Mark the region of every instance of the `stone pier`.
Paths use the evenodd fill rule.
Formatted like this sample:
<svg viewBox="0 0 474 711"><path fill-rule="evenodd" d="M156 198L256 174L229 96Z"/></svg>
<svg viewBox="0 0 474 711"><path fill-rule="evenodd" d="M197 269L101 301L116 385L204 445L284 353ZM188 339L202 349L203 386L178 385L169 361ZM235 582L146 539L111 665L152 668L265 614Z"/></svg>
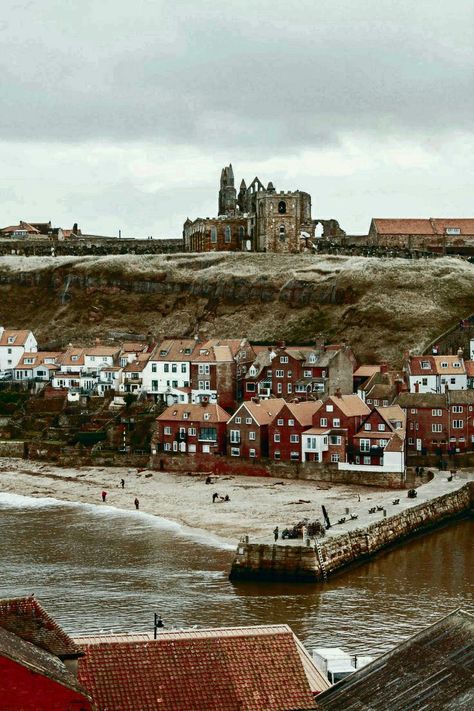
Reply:
<svg viewBox="0 0 474 711"><path fill-rule="evenodd" d="M418 489L421 494L420 499L402 500L396 513L386 516L387 510L377 513L383 517L361 527L361 520L352 520L344 524L346 530L331 528L326 537L319 540L319 546L312 540L308 546L295 541L280 541L274 544L249 542L248 537L239 543L231 568L230 580L262 580L308 582L320 582L347 567L369 559L379 552L415 535L426 532L451 520L470 515L474 504L474 479L471 475L449 482L446 476L437 475L436 480ZM367 516L363 516L363 523L367 522ZM439 492L449 487L447 493Z"/></svg>

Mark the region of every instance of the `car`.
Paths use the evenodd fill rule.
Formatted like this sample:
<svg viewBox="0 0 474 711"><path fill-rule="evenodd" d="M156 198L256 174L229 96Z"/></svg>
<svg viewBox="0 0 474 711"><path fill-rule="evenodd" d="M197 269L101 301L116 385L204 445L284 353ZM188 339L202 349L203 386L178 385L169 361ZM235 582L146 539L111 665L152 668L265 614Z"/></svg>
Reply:
<svg viewBox="0 0 474 711"><path fill-rule="evenodd" d="M12 380L13 376L13 374L12 370L6 370L0 372L0 381Z"/></svg>

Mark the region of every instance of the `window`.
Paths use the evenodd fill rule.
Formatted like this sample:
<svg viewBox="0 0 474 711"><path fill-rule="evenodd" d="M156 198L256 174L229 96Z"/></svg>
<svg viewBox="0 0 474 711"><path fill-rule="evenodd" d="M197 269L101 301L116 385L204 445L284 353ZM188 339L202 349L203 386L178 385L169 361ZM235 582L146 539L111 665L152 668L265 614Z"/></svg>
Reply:
<svg viewBox="0 0 474 711"><path fill-rule="evenodd" d="M384 448L385 448L388 443L388 440L384 439L380 439L378 445L379 443L379 447Z"/></svg>
<svg viewBox="0 0 474 711"><path fill-rule="evenodd" d="M429 361L422 361L421 364L421 368L424 369L429 369L431 368L430 363Z"/></svg>
<svg viewBox="0 0 474 711"><path fill-rule="evenodd" d="M279 426L283 426L284 424L284 419L280 418L277 421L277 425Z"/></svg>
<svg viewBox="0 0 474 711"><path fill-rule="evenodd" d="M385 424L379 424L378 427L378 431L385 431L385 428L386 430Z"/></svg>
<svg viewBox="0 0 474 711"><path fill-rule="evenodd" d="M209 374L210 372L210 364L199 364L199 369L198 367L199 373L200 374ZM176 372L175 370L172 372Z"/></svg>
<svg viewBox="0 0 474 711"><path fill-rule="evenodd" d="M293 427L295 423L294 419L288 419L288 426Z"/></svg>
<svg viewBox="0 0 474 711"><path fill-rule="evenodd" d="M461 366L460 362L453 362L453 364L452 364L454 368L460 368Z"/></svg>
<svg viewBox="0 0 474 711"><path fill-rule="evenodd" d="M289 362L288 356L281 356L280 359L280 363L285 364Z"/></svg>
<svg viewBox="0 0 474 711"><path fill-rule="evenodd" d="M217 243L217 230L215 226L213 226L212 225L210 234L211 236L211 243Z"/></svg>
<svg viewBox="0 0 474 711"><path fill-rule="evenodd" d="M256 389L255 383L247 382L246 387L246 391L249 392L255 392L255 387Z"/></svg>
<svg viewBox="0 0 474 711"><path fill-rule="evenodd" d="M169 363L164 363L164 373L169 373Z"/></svg>
<svg viewBox="0 0 474 711"><path fill-rule="evenodd" d="M326 407L326 412L333 412L333 405L331 404L327 404Z"/></svg>
<svg viewBox="0 0 474 711"><path fill-rule="evenodd" d="M341 445L342 441L342 437L337 435L331 435L329 439L330 439L330 444L335 445Z"/></svg>
<svg viewBox="0 0 474 711"><path fill-rule="evenodd" d="M279 382L277 385L277 392L278 394L282 394L283 388L282 383Z"/></svg>
<svg viewBox="0 0 474 711"><path fill-rule="evenodd" d="M417 414L417 409L415 408L411 408L410 413L413 414Z"/></svg>
<svg viewBox="0 0 474 711"><path fill-rule="evenodd" d="M210 413L204 413L204 420L209 420L210 418Z"/></svg>
<svg viewBox="0 0 474 711"><path fill-rule="evenodd" d="M214 442L217 441L217 432L216 428L210 427L201 427L199 434L199 440L204 441L210 441Z"/></svg>
<svg viewBox="0 0 474 711"><path fill-rule="evenodd" d="M363 459L363 464L366 465L371 465L371 457L369 456L364 456Z"/></svg>
<svg viewBox="0 0 474 711"><path fill-rule="evenodd" d="M165 426L163 431L164 435L171 435L171 427L169 426Z"/></svg>
<svg viewBox="0 0 474 711"><path fill-rule="evenodd" d="M279 443L281 441L280 434L281 433L274 433L274 442L278 442Z"/></svg>
<svg viewBox="0 0 474 711"><path fill-rule="evenodd" d="M157 363L152 363L151 369L153 374L157 372Z"/></svg>
<svg viewBox="0 0 474 711"><path fill-rule="evenodd" d="M295 434L291 434L290 437L290 443L299 443L300 439L299 435Z"/></svg>
<svg viewBox="0 0 474 711"><path fill-rule="evenodd" d="M464 421L462 420L453 420L453 422L452 424L454 429L460 429L464 427Z"/></svg>
<svg viewBox="0 0 474 711"><path fill-rule="evenodd" d="M286 203L284 200L280 200L278 204L278 213L281 214L286 214Z"/></svg>
<svg viewBox="0 0 474 711"><path fill-rule="evenodd" d="M235 417L235 423L237 424L241 424L241 419L243 419L239 416Z"/></svg>
<svg viewBox="0 0 474 711"><path fill-rule="evenodd" d="M248 425L251 425L253 421L252 418L248 417L245 419L245 423Z"/></svg>
<svg viewBox="0 0 474 711"><path fill-rule="evenodd" d="M331 461L332 463L336 463L339 462L339 453L332 453L331 456Z"/></svg>
<svg viewBox="0 0 474 711"><path fill-rule="evenodd" d="M290 454L290 460L299 460L300 456L300 453L297 451L291 451Z"/></svg>
<svg viewBox="0 0 474 711"><path fill-rule="evenodd" d="M249 449L249 457L251 458L255 458L256 456L256 450L252 448L253 449Z"/></svg>
<svg viewBox="0 0 474 711"><path fill-rule="evenodd" d="M192 427L191 427L189 428L188 429L188 435L191 436L196 436L196 428Z"/></svg>
<svg viewBox="0 0 474 711"><path fill-rule="evenodd" d="M187 371L187 367L185 363L182 363L181 366L181 373L184 373L184 375Z"/></svg>
<svg viewBox="0 0 474 711"><path fill-rule="evenodd" d="M276 450L274 453L274 459L276 460L280 460L280 457L281 455L279 450Z"/></svg>
<svg viewBox="0 0 474 711"><path fill-rule="evenodd" d="M374 399L374 405L377 406L379 405L379 401L376 399Z"/></svg>
<svg viewBox="0 0 474 711"><path fill-rule="evenodd" d="M456 379L455 377L451 377L450 379L450 383L454 385L456 383Z"/></svg>
<svg viewBox="0 0 474 711"><path fill-rule="evenodd" d="M288 382L287 385L287 393L290 394L292 393L292 383Z"/></svg>
<svg viewBox="0 0 474 711"><path fill-rule="evenodd" d="M248 435L248 439L251 441L255 441L256 439L256 432L254 431L249 431Z"/></svg>
<svg viewBox="0 0 474 711"><path fill-rule="evenodd" d="M452 411L454 413L459 414L463 412L463 406L458 405L454 405L456 406L453 406Z"/></svg>
<svg viewBox="0 0 474 711"><path fill-rule="evenodd" d="M231 456L240 456L240 449L238 448L232 447L231 450Z"/></svg>
<svg viewBox="0 0 474 711"><path fill-rule="evenodd" d="M310 370L304 370L304 377L307 378L311 378L312 376L312 371Z"/></svg>
<svg viewBox="0 0 474 711"><path fill-rule="evenodd" d="M231 228L229 225L226 225L225 230L225 243L230 243L232 235Z"/></svg>
<svg viewBox="0 0 474 711"><path fill-rule="evenodd" d="M443 361L440 365L441 365L441 368L446 368L448 367L448 363Z"/></svg>
<svg viewBox="0 0 474 711"><path fill-rule="evenodd" d="M361 439L360 442L360 448L361 452L370 452L370 439Z"/></svg>
<svg viewBox="0 0 474 711"><path fill-rule="evenodd" d="M335 428L339 428L340 426L340 419L338 418L333 418L333 422L332 426Z"/></svg>
<svg viewBox="0 0 474 711"><path fill-rule="evenodd" d="M408 444L412 446L414 445L414 438L408 438Z"/></svg>
<svg viewBox="0 0 474 711"><path fill-rule="evenodd" d="M184 412L183 415L183 419L189 419L189 414L191 413L187 412Z"/></svg>
<svg viewBox="0 0 474 711"><path fill-rule="evenodd" d="M364 430L369 431L371 430L371 424L369 423L365 423L364 426Z"/></svg>
<svg viewBox="0 0 474 711"><path fill-rule="evenodd" d="M164 451L170 451L171 449L171 443L165 443L163 447Z"/></svg>
<svg viewBox="0 0 474 711"><path fill-rule="evenodd" d="M242 226L240 226L239 229L239 239L243 239L245 235L244 227Z"/></svg>
<svg viewBox="0 0 474 711"><path fill-rule="evenodd" d="M442 432L442 424L440 423L436 423L432 424L432 432L438 432L436 433Z"/></svg>
<svg viewBox="0 0 474 711"><path fill-rule="evenodd" d="M442 415L442 410L440 409L432 409L432 416L435 417L435 416L438 417L438 416L441 417Z"/></svg>
<svg viewBox="0 0 474 711"><path fill-rule="evenodd" d="M279 378L283 378L284 376L284 370L276 370L275 373L276 377Z"/></svg>
<svg viewBox="0 0 474 711"><path fill-rule="evenodd" d="M327 418L320 418L320 427L327 427L328 422Z"/></svg>
<svg viewBox="0 0 474 711"><path fill-rule="evenodd" d="M230 430L230 440L231 444L239 444L240 442L240 430Z"/></svg>

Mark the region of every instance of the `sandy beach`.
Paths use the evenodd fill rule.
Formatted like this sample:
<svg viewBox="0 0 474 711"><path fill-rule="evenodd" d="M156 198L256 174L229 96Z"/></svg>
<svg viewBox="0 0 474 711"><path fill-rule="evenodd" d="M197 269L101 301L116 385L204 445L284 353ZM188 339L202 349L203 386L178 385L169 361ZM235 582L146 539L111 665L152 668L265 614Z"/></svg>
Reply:
<svg viewBox="0 0 474 711"><path fill-rule="evenodd" d="M62 500L128 509L135 512L134 499L139 498L141 512L160 516L190 528L199 529L234 543L243 535L249 534L253 541L269 542L273 540L272 531L277 524L281 530L305 518L322 520L321 505L325 504L332 521L344 515L346 508L356 512L359 507L375 506L397 492L358 486L347 486L318 482L237 476L214 477L211 486L205 483L206 475L190 475L114 467L108 468L98 467L62 468L46 463L5 458L0 461L0 491L35 497L50 497ZM212 496L215 492L224 497L228 494L230 501L212 503ZM101 491L107 491L106 503L102 502ZM121 478L125 479L125 488L121 488Z"/></svg>

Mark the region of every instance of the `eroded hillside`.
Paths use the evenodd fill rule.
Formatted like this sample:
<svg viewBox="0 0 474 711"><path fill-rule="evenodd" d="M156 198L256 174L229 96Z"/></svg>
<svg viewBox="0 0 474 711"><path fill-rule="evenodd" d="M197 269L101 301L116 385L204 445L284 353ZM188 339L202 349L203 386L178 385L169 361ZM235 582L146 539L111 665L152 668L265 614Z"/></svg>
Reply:
<svg viewBox="0 0 474 711"><path fill-rule="evenodd" d="M0 261L0 324L32 328L43 345L90 342L94 337L107 338L119 332L151 333L156 337L193 335L198 327L201 335L226 337L244 335L259 341L283 338L290 342L309 342L320 331L333 341L343 339L352 344L360 359L383 358L396 363L405 349L419 348L461 318L474 312L474 267L461 259L449 258L415 261L320 255L216 254L208 255L115 256L82 258L3 257Z"/></svg>

